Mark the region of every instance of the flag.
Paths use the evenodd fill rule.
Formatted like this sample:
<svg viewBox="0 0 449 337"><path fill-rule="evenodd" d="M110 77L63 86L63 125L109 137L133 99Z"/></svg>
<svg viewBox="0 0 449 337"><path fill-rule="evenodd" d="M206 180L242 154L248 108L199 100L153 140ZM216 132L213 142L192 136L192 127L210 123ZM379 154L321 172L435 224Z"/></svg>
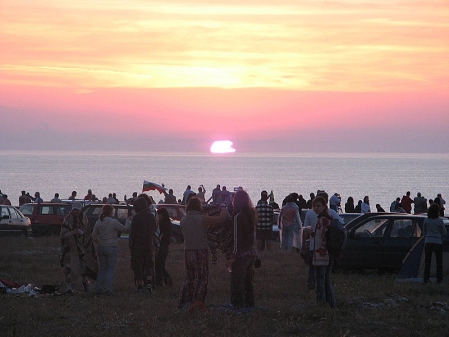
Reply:
<svg viewBox="0 0 449 337"><path fill-rule="evenodd" d="M166 188L158 184L144 180L143 185L142 193L143 192L152 190L156 190L160 192L158 193L164 193L162 192L166 190Z"/></svg>

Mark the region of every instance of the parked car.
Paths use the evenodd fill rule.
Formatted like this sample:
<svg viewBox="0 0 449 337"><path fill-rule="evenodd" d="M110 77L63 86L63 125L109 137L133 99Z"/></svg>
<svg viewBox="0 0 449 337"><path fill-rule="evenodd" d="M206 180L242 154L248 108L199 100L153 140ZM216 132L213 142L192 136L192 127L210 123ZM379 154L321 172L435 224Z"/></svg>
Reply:
<svg viewBox="0 0 449 337"><path fill-rule="evenodd" d="M2 236L15 235L29 237L32 233L31 227L31 223L30 219L23 214L13 206L4 205L0 205L0 235Z"/></svg>
<svg viewBox="0 0 449 337"><path fill-rule="evenodd" d="M83 212L86 216L92 229L99 217L102 212L102 208L104 204L95 204L91 203L83 207ZM114 212L112 217L116 219L124 226L127 218L132 215L132 211L133 209L132 205L126 204L113 204ZM183 238L182 233L180 229L180 224L178 220L172 218L172 222L173 226L172 229L171 242L183 242ZM173 205L163 205L166 206L169 213L169 215L174 214L178 217L178 213L182 212L183 207L167 207L170 206L175 206ZM157 208L162 206L162 203L157 205L153 205ZM121 237L126 238L128 237L125 233ZM182 205L178 206L186 207Z"/></svg>
<svg viewBox="0 0 449 337"><path fill-rule="evenodd" d="M82 210L84 214L87 218L92 230L93 228L100 215L101 215L104 204L91 203L84 206ZM132 205L122 204L113 204L114 212L112 215L112 218L117 219L124 226L127 218L132 215L132 209L133 211Z"/></svg>
<svg viewBox="0 0 449 337"><path fill-rule="evenodd" d="M156 209L161 207L166 208L168 212L171 219L175 220L180 221L182 217L186 215L186 205L178 204L155 204L153 205Z"/></svg>
<svg viewBox="0 0 449 337"><path fill-rule="evenodd" d="M343 220L345 224L346 225L351 221L361 216L363 214L359 213L340 213L339 215Z"/></svg>
<svg viewBox="0 0 449 337"><path fill-rule="evenodd" d="M33 235L52 234L59 234L65 217L71 210L71 205L67 203L59 203L43 202L41 203L28 203L20 206L19 211L29 218L31 221L31 226Z"/></svg>
<svg viewBox="0 0 449 337"><path fill-rule="evenodd" d="M403 213L367 213L353 220L346 225L348 232L347 244L341 258L337 260L337 266L342 268L365 269L398 270L401 268L402 262L406 254L422 235L422 226L426 215L414 215ZM449 230L449 219L443 218L447 229Z"/></svg>

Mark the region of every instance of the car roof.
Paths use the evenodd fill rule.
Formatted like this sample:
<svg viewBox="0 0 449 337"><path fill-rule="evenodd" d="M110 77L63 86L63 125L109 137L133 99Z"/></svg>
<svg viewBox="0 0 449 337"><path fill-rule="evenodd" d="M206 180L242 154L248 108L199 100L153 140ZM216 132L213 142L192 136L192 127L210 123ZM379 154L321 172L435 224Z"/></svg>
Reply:
<svg viewBox="0 0 449 337"><path fill-rule="evenodd" d="M21 207L27 205L46 205L44 206L51 205L56 205L58 206L62 205L66 206L70 205L70 204L63 202L41 202L39 203L27 203L20 206Z"/></svg>
<svg viewBox="0 0 449 337"><path fill-rule="evenodd" d="M425 214L420 214L418 215L406 213L394 213L380 212L378 213L366 213L356 218L349 222L346 226L347 229L350 229L354 227L358 224L365 221L365 219L377 218L384 217L393 218L397 218L402 219L400 218L419 219L423 219L427 217Z"/></svg>

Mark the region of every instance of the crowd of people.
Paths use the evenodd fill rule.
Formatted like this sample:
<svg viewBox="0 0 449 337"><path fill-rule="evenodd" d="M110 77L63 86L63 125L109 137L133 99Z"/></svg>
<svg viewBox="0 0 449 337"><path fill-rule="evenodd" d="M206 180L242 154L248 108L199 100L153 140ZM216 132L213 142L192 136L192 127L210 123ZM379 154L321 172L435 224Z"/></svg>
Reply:
<svg viewBox="0 0 449 337"><path fill-rule="evenodd" d="M184 238L184 253L185 275L180 291L178 308L192 311L204 309L208 287L210 254L213 262L217 247L226 255L226 266L230 274L230 295L232 307L239 309L255 306L253 278L258 252L271 250L274 211L279 209L278 225L281 251L303 253L309 268L306 287L316 290L317 303L335 308L336 302L331 280L332 267L336 256L328 251L326 244L326 234L333 218L344 224L339 214L342 210L341 196L335 192L331 197L324 191L318 190L316 194L312 192L308 201L297 193L291 193L285 197L280 206L275 202L273 192L261 191L260 201L254 206L247 192L241 187L230 193L224 186L217 185L209 199L205 198L206 190L202 184L195 193L188 184L182 199L177 200L172 190L163 191L166 204L178 202L186 204L186 214L181 220L180 225ZM61 254L60 261L69 295L73 293L72 282L81 277L84 291L90 291L90 280L96 278L94 293L99 294L112 293L114 276L118 255L118 239L121 233L129 233L129 247L136 291L154 291L155 287L173 284L165 265L169 253L171 221L166 208L160 207L157 211L151 206L155 201L145 193L139 195L135 192L129 200L125 195L124 201L133 206L133 215L128 218L125 225L112 218L114 204L119 202L112 192L102 208L102 213L92 229L82 211L82 205L76 198L77 194L74 190L69 198L73 201L71 212L65 217L61 230ZM442 281L442 241L447 233L440 217L444 212L445 201L439 193L433 200L428 200L419 193L412 199L408 190L402 198L397 197L390 205L390 211L411 213L413 204L415 214L428 213L422 229L425 237L425 265L424 282L428 282L432 254L436 255L438 283ZM364 213L371 212L369 196L365 196L355 207L353 197L348 197L344 207L346 213ZM39 191L32 197L23 190L19 202L41 202ZM206 207L210 201L220 209L214 214L208 214ZM93 193L89 190L84 200L95 200ZM300 215L302 209L309 209L302 221ZM8 197L3 193L0 199L4 205ZM385 212L380 205L376 205L376 211ZM54 199L60 200L57 192Z"/></svg>
<svg viewBox="0 0 449 337"><path fill-rule="evenodd" d="M81 277L84 290L89 293L91 280L97 279L93 292L98 295L112 293L114 276L118 255L118 242L120 233L129 233L129 247L136 291L154 291L155 287L173 284L171 277L166 269L165 262L169 252L171 223L167 210L160 206L155 214L151 206L152 200L145 194L141 194L132 202L133 212L124 225L112 217L114 205L108 204L103 205L102 212L93 228L89 228L88 220L81 211L81 202L74 200L70 213L65 218L60 232L61 246L61 254L60 261L64 276L68 294L73 295L72 283ZM207 292L209 273L209 259L213 227L219 227L222 235L214 239L222 242L221 249L226 256L226 264L231 273L231 302L234 308L254 307L253 269L257 251L254 245L254 236L256 224L256 211L247 193L241 189L235 193L229 206L221 202L219 215L207 215L203 208L204 200L191 194L186 201L186 214L180 223L184 238L185 277L180 290L178 308L192 311L204 309ZM232 225L223 230L226 219Z"/></svg>

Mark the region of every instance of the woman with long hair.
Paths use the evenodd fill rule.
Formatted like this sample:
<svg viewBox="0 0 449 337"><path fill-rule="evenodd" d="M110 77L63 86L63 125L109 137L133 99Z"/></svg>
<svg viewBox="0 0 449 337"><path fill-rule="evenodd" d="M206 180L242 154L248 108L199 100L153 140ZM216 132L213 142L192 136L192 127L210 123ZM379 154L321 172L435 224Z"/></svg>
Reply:
<svg viewBox="0 0 449 337"><path fill-rule="evenodd" d="M233 199L233 245L231 252L227 258L227 264L230 268L231 276L231 304L236 308L254 307L255 301L253 281L254 275L254 264L257 253L254 244L254 234L257 221L256 212L254 207L247 192L243 190L238 190Z"/></svg>
<svg viewBox="0 0 449 337"><path fill-rule="evenodd" d="M121 224L117 219L112 218L114 210L113 206L111 204L107 204L102 207L102 212L94 226L92 236L93 241L98 244L97 255L99 263L99 271L97 276L97 280L95 288L95 293L99 294L103 292L108 293L112 293L113 280L118 257L118 242L121 232L127 232L126 227Z"/></svg>

